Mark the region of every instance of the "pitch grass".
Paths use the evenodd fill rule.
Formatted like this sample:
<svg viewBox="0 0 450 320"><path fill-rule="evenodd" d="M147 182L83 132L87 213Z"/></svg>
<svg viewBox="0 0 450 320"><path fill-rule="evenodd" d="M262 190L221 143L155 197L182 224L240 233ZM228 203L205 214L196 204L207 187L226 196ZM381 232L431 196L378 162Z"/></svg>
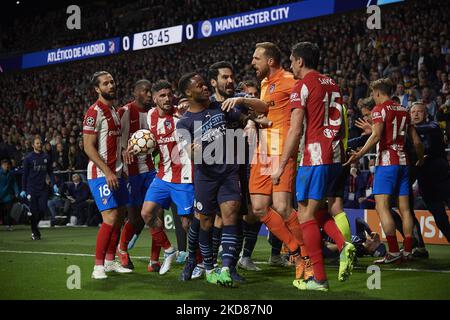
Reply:
<svg viewBox="0 0 450 320"><path fill-rule="evenodd" d="M301 292L292 286L294 268L272 267L266 264L270 251L270 247L265 237L259 237L254 254L255 261L264 262L258 265L263 269L259 272L240 271L248 282L237 288L224 288L213 286L200 279L184 282L177 280L183 265L175 264L165 276L146 272L147 259L134 259L135 273L126 275L112 274L105 280L94 280L90 278L94 260L92 256L46 255L34 253L5 253L4 250L43 252L72 253L93 254L97 228L64 228L42 229L42 241L31 241L29 227L19 226L12 232L0 230L0 299L170 299L190 299L194 300L211 299L271 299L434 299L450 299L450 273L429 271L450 270L450 246L428 246L431 258L400 265L381 268L381 290L369 290L366 285L369 275L365 271L374 259L370 258L359 259L358 266L349 281L340 284L337 279L337 266L327 263L327 270L330 286L330 292ZM66 284L68 276L66 272L69 265L78 265L81 270L81 290L68 290ZM131 252L131 256L147 256L150 249L150 237L145 230ZM389 271L385 268L414 268L428 271ZM170 241L175 244L175 232L169 232Z"/></svg>

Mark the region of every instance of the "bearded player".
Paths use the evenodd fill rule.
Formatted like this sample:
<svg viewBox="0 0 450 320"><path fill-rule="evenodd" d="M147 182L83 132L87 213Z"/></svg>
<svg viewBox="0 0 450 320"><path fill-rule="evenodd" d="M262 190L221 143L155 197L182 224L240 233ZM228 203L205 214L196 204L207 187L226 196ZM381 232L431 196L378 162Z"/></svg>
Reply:
<svg viewBox="0 0 450 320"><path fill-rule="evenodd" d="M238 145L239 139L236 139L236 145L235 152L240 160L246 160L239 162L239 174L242 191L242 200L240 210L241 214L239 218L241 220L238 224L239 243L236 251L237 255L241 252L243 240L245 244L244 250L248 259L244 259L247 269L259 270L250 258L257 240L257 235L261 225L258 218L253 214L251 209L248 188L249 165L250 161L249 156L249 145L247 139L241 139L242 144ZM235 94L235 83L233 66L228 61L220 61L213 64L209 67L209 80L214 92L210 98L211 102L226 106L230 104L229 98L236 97L241 97L240 104L233 105L243 114L248 114L249 101L255 101L258 99L242 99L247 96L242 93ZM217 256L217 252L221 241L222 231L222 222L220 216L217 215L214 225L212 238L213 242L213 259L216 260ZM231 275L234 281L243 282L244 278L237 273L236 265L231 266ZM235 129L244 129L245 122L239 120L229 123L229 127ZM238 262L239 256L236 256L234 261L235 265ZM243 104L247 101L247 105Z"/></svg>
<svg viewBox="0 0 450 320"><path fill-rule="evenodd" d="M176 205L178 215L181 216L183 229L188 230L190 221L189 216L192 212L194 203L193 168L191 161L187 154L186 150L179 146L176 137L176 125L179 119L174 116L175 110L173 103L172 85L167 80L160 80L152 85L152 90L153 98L156 108L149 112L147 120L151 132L155 138L157 143L156 147L160 157L159 167L157 176L150 186L146 194L143 208L141 213L142 217L151 229L152 237L160 243L165 250L164 254L165 258L159 272L162 275L169 271L171 265L177 256L177 252L172 246L163 228L163 222L158 214L161 209L169 209L172 202ZM150 266L155 262L153 257L151 257Z"/></svg>
<svg viewBox="0 0 450 320"><path fill-rule="evenodd" d="M140 234L144 226L144 222L140 214L145 195L149 186L153 180L156 174L151 153L143 155L136 155L130 165L125 160L124 170L128 177L129 197L130 201L127 207L127 220L123 228L121 235L117 254L120 259L122 267L133 269L135 268L128 254L128 244L135 234ZM126 148L130 137L137 131L141 129L148 129L147 119L148 111L151 105L151 83L147 80L143 79L136 82L133 93L135 100L120 108L118 112L121 120L122 134L122 149ZM155 246L155 241L152 241L152 245Z"/></svg>
<svg viewBox="0 0 450 320"><path fill-rule="evenodd" d="M114 271L120 273L129 273L133 270L121 266L119 262L114 260L121 229L125 216L125 206L128 201L128 193L125 181L122 177L123 164L121 157L121 126L119 117L113 105L116 94L116 84L111 74L105 71L95 72L90 81L98 95L98 99L87 111L84 118L83 133L84 150L90 159L87 170L87 177L89 186L94 199L103 219L97 238L94 270L92 274L92 279L104 279L108 277L105 272Z"/></svg>
<svg viewBox="0 0 450 320"><path fill-rule="evenodd" d="M285 171L281 176L278 184L274 185L271 178L272 174L278 167L285 139L290 125L289 106L290 93L296 82L291 73L285 71L281 66L281 50L272 42L257 43L253 56L252 65L256 72L256 76L261 81L261 99L253 99L263 102L262 104L253 104L252 109L257 112L265 113L272 126L260 130L258 145L251 164L249 187L253 211L275 236L286 244L291 254L296 257L296 277L310 277L312 272L310 267L308 254L304 245L301 231L296 212L292 207L292 181L295 174L295 161L293 157L290 158Z"/></svg>

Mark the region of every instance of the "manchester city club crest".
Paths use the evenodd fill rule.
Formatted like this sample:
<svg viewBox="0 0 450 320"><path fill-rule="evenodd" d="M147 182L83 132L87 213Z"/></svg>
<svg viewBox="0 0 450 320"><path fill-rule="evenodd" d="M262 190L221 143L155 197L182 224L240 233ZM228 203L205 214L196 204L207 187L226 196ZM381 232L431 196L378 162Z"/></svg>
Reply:
<svg viewBox="0 0 450 320"><path fill-rule="evenodd" d="M271 84L269 88L269 92L272 93L274 92L275 88L275 84Z"/></svg>

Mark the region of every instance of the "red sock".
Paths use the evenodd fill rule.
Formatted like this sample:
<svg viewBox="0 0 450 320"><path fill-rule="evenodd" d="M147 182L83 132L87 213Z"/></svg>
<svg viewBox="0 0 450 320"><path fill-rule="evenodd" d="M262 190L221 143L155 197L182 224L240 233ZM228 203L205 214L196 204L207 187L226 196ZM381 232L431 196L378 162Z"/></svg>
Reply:
<svg viewBox="0 0 450 320"><path fill-rule="evenodd" d="M284 243L285 243L288 248L290 252L295 252L299 247L298 243L292 234L287 227L283 219L276 211L271 208L269 208L268 212L265 216L261 218L261 222L263 222L274 235Z"/></svg>
<svg viewBox="0 0 450 320"><path fill-rule="evenodd" d="M392 236L385 235L388 243L389 251L391 253L397 253L400 251L399 248L396 235Z"/></svg>
<svg viewBox="0 0 450 320"><path fill-rule="evenodd" d="M306 248L304 244L303 237L300 224L298 220L298 216L297 211L293 210L291 214L287 220L286 219L285 224L296 240L301 250L301 255L304 257L308 256L308 253Z"/></svg>
<svg viewBox="0 0 450 320"><path fill-rule="evenodd" d="M161 246L158 242L153 236L153 233L152 235L151 254L150 260L153 261L159 261L159 258L161 250Z"/></svg>
<svg viewBox="0 0 450 320"><path fill-rule="evenodd" d="M334 241L340 252L345 244L345 239L341 232L337 226L334 220L330 215L326 209L319 209L316 215L316 220L318 221L319 227L323 229L326 234Z"/></svg>
<svg viewBox="0 0 450 320"><path fill-rule="evenodd" d="M106 254L105 260L112 261L115 259L116 252L119 241L121 228L121 225L117 225L113 227L108 247Z"/></svg>
<svg viewBox="0 0 450 320"><path fill-rule="evenodd" d="M152 238L156 240L156 241L162 248L166 250L171 247L171 244L163 228L152 228L151 231Z"/></svg>
<svg viewBox="0 0 450 320"><path fill-rule="evenodd" d="M111 225L104 223L102 223L97 235L96 246L95 265L104 265L104 262L111 235L113 229Z"/></svg>
<svg viewBox="0 0 450 320"><path fill-rule="evenodd" d="M129 222L131 221L127 221L125 224L120 237L120 245L119 243L120 250L125 251L129 250L128 249L128 245L135 233L134 226Z"/></svg>
<svg viewBox="0 0 450 320"><path fill-rule="evenodd" d="M201 253L200 249L198 248L196 252L196 263L199 264L201 263L203 259Z"/></svg>
<svg viewBox="0 0 450 320"><path fill-rule="evenodd" d="M319 281L324 281L327 279L324 266L324 261L322 253L322 239L320 231L318 224L316 220L310 220L306 222L301 224L300 224L302 231L304 242L309 254L310 259L313 267L314 277Z"/></svg>
<svg viewBox="0 0 450 320"><path fill-rule="evenodd" d="M405 238L403 243L404 251L410 253L412 252L412 247L413 241L412 237L408 236L406 237Z"/></svg>

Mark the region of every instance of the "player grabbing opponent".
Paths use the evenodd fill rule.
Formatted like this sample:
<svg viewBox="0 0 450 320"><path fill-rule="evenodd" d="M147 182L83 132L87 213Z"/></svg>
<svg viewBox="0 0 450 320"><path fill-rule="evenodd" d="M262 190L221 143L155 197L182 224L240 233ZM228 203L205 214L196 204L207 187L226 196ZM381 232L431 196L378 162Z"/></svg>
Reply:
<svg viewBox="0 0 450 320"><path fill-rule="evenodd" d="M195 72L183 75L179 82L179 89L189 100L189 109L177 123L177 134L194 163L195 215L192 223L198 231L198 240L206 273L207 282L231 287L233 283L230 272L230 268L233 264L238 243L238 219L241 196L241 191L238 172L238 166L235 162L234 152L227 152L226 136L227 130L227 123L240 118L240 113L235 109L228 112L223 112L218 104L211 103L209 99L209 90L203 78ZM223 225L223 231L221 244L223 249L222 266L220 273L213 268L211 235L214 218L219 211L222 217ZM195 253L190 253L181 277L184 281L190 279L195 265ZM191 240L196 240L189 238L189 245L191 248ZM188 236L191 237L191 229Z"/></svg>

